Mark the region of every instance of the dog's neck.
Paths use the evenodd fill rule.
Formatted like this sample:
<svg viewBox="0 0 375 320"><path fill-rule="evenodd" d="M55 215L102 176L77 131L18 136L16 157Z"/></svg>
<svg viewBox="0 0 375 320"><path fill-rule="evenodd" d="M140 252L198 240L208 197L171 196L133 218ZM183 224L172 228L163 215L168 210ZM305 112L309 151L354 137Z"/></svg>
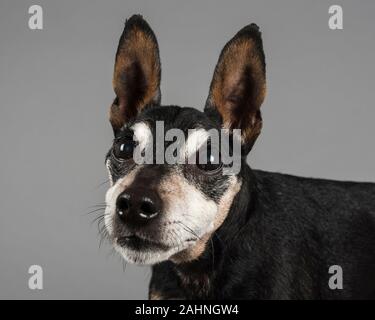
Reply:
<svg viewBox="0 0 375 320"><path fill-rule="evenodd" d="M214 233L207 237L201 239L201 243L191 251L182 253L174 262L174 266L180 280L181 285L190 289L186 292L193 292L196 297L209 298L212 293L215 278L220 278L227 253L234 250L233 246L238 245L237 237L239 237L254 213L257 200L257 192L255 176L248 165L244 164L243 169L240 175L242 182L241 189L235 197L233 201L229 212L224 222ZM190 260L194 256L198 258Z"/></svg>

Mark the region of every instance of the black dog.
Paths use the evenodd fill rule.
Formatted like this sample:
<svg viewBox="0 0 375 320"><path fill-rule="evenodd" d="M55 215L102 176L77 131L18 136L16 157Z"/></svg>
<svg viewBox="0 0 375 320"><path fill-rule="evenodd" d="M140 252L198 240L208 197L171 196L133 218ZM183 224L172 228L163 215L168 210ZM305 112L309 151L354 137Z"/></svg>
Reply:
<svg viewBox="0 0 375 320"><path fill-rule="evenodd" d="M261 130L262 122L260 108L265 96L265 61L259 28L254 24L244 27L224 47L215 70L204 112L189 108L160 105L160 79L161 71L157 41L153 32L141 16L133 16L127 21L117 51L113 82L116 97L110 109L110 119L115 135L114 143L106 159L112 187L107 191L105 220L108 236L116 249L128 262L152 265L153 271L149 295L150 299L330 299L375 298L375 184L310 179L252 170L246 163L246 158ZM211 129L223 129L234 139L234 129L241 129L241 171L235 174L223 175L225 164L214 158L212 150L207 153L207 161L194 164L137 164L133 157L137 146L143 153L150 144L154 152L158 121L162 122L165 130L176 128L181 130L187 140L181 147L186 158L196 156L190 147L209 139L206 133ZM329 281L336 275L333 287ZM173 141L164 141L167 148ZM189 136L189 129L197 129Z"/></svg>

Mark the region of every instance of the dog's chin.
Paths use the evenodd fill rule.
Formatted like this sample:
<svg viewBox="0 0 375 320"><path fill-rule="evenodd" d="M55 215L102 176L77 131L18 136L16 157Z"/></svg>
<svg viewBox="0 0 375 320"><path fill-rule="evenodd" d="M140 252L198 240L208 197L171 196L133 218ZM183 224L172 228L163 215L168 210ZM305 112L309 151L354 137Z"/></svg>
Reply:
<svg viewBox="0 0 375 320"><path fill-rule="evenodd" d="M140 265L151 265L166 261L172 256L182 251L187 249L192 243L185 243L184 245L176 246L172 247L167 245L156 243L133 243L120 238L115 239L114 243L114 247L117 252L124 258L124 260L130 263Z"/></svg>
<svg viewBox="0 0 375 320"><path fill-rule="evenodd" d="M124 247L123 246L115 245L115 249L124 259L126 261L133 264L142 265L151 265L159 263L167 260L173 255L179 251L178 249L172 248L166 251L158 250L135 250Z"/></svg>

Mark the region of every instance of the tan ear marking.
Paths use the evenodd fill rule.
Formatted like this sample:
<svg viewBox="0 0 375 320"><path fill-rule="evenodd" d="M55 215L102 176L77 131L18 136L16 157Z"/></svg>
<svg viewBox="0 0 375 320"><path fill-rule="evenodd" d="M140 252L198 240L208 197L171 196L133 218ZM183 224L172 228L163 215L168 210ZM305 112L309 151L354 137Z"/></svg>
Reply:
<svg viewBox="0 0 375 320"><path fill-rule="evenodd" d="M221 116L223 123L223 127L229 129L242 129L242 134L243 142L248 145L252 145L261 131L262 123L260 108L264 100L266 93L265 63L261 37L259 30L255 25L251 25L244 28L233 38L227 43L222 52L218 61L211 84L209 96L206 105L206 109L216 109Z"/></svg>
<svg viewBox="0 0 375 320"><path fill-rule="evenodd" d="M137 15L127 20L125 27L120 39L116 55L113 78L113 87L117 97L110 110L110 120L115 129L118 129L148 105L153 103L158 104L160 101L160 82L161 70L158 45L155 35L145 20L141 16Z"/></svg>

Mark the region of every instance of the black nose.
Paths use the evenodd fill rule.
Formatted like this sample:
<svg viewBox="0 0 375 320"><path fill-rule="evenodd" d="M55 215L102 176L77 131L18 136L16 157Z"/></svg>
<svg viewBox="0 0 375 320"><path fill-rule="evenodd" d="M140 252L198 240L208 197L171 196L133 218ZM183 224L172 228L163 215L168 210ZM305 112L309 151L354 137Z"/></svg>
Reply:
<svg viewBox="0 0 375 320"><path fill-rule="evenodd" d="M130 209L130 195L126 194L127 193L123 193L118 196L116 206L117 204L117 211L120 216L122 216L125 214L127 214Z"/></svg>
<svg viewBox="0 0 375 320"><path fill-rule="evenodd" d="M143 192L138 191L138 192L125 191L118 196L116 204L117 208L117 213L120 219L124 222L129 222L133 220L140 221L146 221L155 218L159 214L160 210L160 201L157 196L149 192L146 197Z"/></svg>

